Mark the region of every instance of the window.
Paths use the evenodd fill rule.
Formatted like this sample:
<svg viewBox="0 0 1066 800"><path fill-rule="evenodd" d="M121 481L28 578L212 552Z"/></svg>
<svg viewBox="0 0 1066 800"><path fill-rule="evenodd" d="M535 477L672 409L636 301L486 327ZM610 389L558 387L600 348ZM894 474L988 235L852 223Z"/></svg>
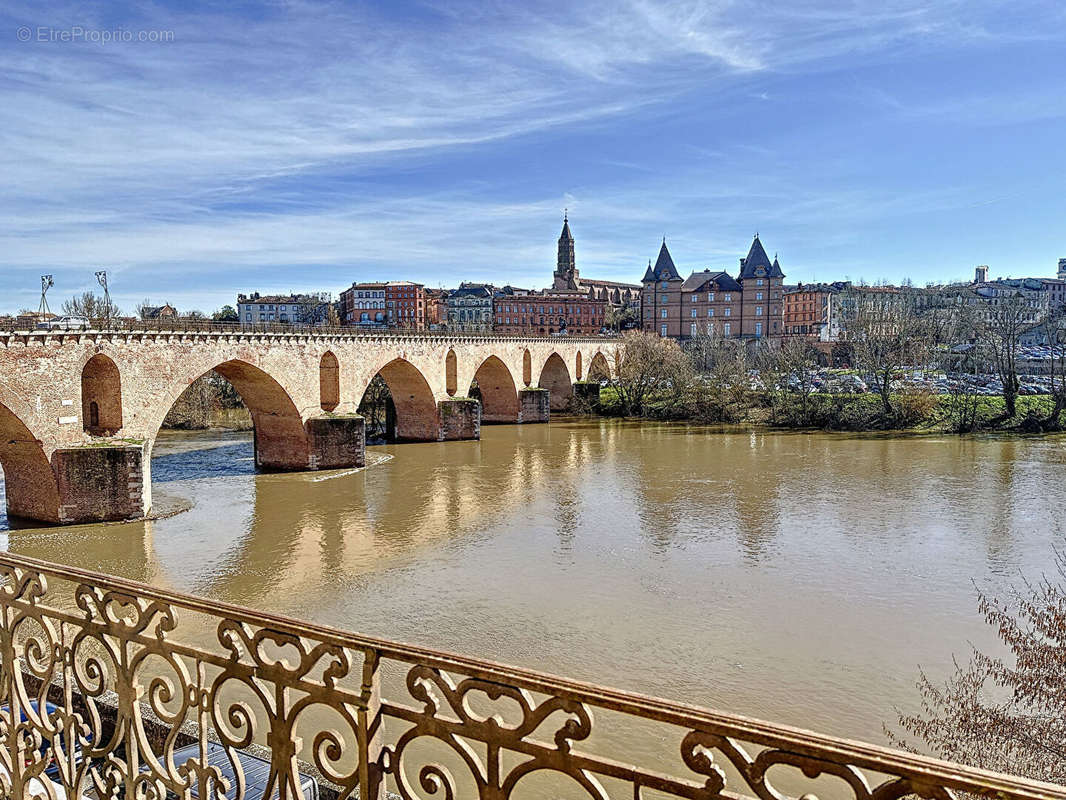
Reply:
<svg viewBox="0 0 1066 800"><path fill-rule="evenodd" d="M756 337L761 337L762 333L763 327L761 322L757 322L755 326L755 333Z"/></svg>
<svg viewBox="0 0 1066 800"><path fill-rule="evenodd" d="M668 298L667 295L661 295L660 300L660 302L664 304L668 302Z"/></svg>
<svg viewBox="0 0 1066 800"><path fill-rule="evenodd" d="M715 296L713 292L709 292L711 293L708 293L708 302L714 302L714 298Z"/></svg>
<svg viewBox="0 0 1066 800"><path fill-rule="evenodd" d="M663 338L667 336L667 325L663 324L660 329L660 334Z"/></svg>
<svg viewBox="0 0 1066 800"><path fill-rule="evenodd" d="M699 295L700 294L696 293L691 296L691 302L695 303L700 301L699 300Z"/></svg>
<svg viewBox="0 0 1066 800"><path fill-rule="evenodd" d="M758 305L755 309L755 315L758 316L762 316L763 312L763 307Z"/></svg>
<svg viewBox="0 0 1066 800"><path fill-rule="evenodd" d="M728 302L726 303L732 302L732 298L731 294L725 294L724 297L724 302Z"/></svg>
<svg viewBox="0 0 1066 800"><path fill-rule="evenodd" d="M756 295L756 300L760 300L759 301L763 300L763 292L757 292Z"/></svg>
<svg viewBox="0 0 1066 800"><path fill-rule="evenodd" d="M723 326L723 335L727 337L731 336L731 323L726 322Z"/></svg>
<svg viewBox="0 0 1066 800"><path fill-rule="evenodd" d="M694 322L690 326L690 335L694 337L698 335L698 324Z"/></svg>
<svg viewBox="0 0 1066 800"><path fill-rule="evenodd" d="M724 316L728 316L727 317L731 316L731 313L732 309L728 307L724 309Z"/></svg>
<svg viewBox="0 0 1066 800"><path fill-rule="evenodd" d="M666 317L667 319L667 309L663 308L665 309L661 309L661 318L665 319Z"/></svg>
<svg viewBox="0 0 1066 800"><path fill-rule="evenodd" d="M696 318L698 315L698 309L694 307L694 308L691 309L691 314L690 314L692 318Z"/></svg>
<svg viewBox="0 0 1066 800"><path fill-rule="evenodd" d="M714 317L714 309L712 308L708 308L707 311L707 315L710 319L710 317Z"/></svg>
<svg viewBox="0 0 1066 800"><path fill-rule="evenodd" d="M762 286L764 283L763 278L762 280L761 278L756 280L756 285L758 286Z"/></svg>

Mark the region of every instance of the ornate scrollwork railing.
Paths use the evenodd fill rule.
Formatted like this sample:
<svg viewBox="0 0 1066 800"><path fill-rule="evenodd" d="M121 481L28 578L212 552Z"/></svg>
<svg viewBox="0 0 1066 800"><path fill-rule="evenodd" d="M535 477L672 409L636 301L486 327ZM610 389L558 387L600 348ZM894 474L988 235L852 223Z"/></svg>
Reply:
<svg viewBox="0 0 1066 800"><path fill-rule="evenodd" d="M197 798L305 798L311 775L325 796L375 798L395 793L407 800L540 797L780 799L805 795L853 800L895 800L906 795L945 800L962 792L1013 800L1066 800L1066 789L900 752L327 628L9 554L0 554L0 792L4 797ZM249 768L248 753L264 758L258 773Z"/></svg>

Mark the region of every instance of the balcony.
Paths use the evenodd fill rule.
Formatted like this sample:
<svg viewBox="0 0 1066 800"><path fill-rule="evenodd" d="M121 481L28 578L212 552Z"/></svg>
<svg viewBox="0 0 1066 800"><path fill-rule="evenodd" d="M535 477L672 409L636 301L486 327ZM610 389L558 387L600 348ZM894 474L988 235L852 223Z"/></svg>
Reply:
<svg viewBox="0 0 1066 800"><path fill-rule="evenodd" d="M892 800L908 795L943 800L965 793L1014 800L1066 800L1066 789L709 710L319 626L0 552L0 650L2 657L0 728L0 789L4 797L247 798L424 798L719 798Z"/></svg>

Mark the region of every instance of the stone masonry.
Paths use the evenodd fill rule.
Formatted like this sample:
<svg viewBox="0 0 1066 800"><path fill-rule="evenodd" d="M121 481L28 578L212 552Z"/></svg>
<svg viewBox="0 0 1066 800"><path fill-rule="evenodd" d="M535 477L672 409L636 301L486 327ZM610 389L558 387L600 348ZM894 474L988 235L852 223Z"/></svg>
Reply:
<svg viewBox="0 0 1066 800"><path fill-rule="evenodd" d="M399 438L428 441L479 437L482 412L461 402L476 378L484 407L493 422L547 422L549 409L566 409L582 364L613 364L619 344L614 340L323 334L306 333L37 331L0 334L0 453L10 514L51 522L80 522L141 517L151 510L150 460L154 441L166 415L188 386L213 369L234 385L250 411L255 430L257 464L268 469L307 470L360 466L364 463L363 423L356 413L369 381L379 373L389 386L396 408ZM458 413L443 419L441 403L453 400Z"/></svg>

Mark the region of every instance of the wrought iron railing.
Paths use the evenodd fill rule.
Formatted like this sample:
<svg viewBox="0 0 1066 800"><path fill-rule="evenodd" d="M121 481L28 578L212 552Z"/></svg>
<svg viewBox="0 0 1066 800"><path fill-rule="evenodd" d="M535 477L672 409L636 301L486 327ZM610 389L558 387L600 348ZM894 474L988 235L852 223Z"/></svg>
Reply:
<svg viewBox="0 0 1066 800"><path fill-rule="evenodd" d="M750 795L769 800L805 795L887 800L913 795L944 800L959 792L1016 800L1065 800L1066 789L709 710L336 630L9 554L0 554L0 651L3 669L0 720L0 789L4 797L214 798L307 797L312 776L322 797L489 798L535 797L730 798ZM252 775L248 753L261 753L269 765Z"/></svg>

